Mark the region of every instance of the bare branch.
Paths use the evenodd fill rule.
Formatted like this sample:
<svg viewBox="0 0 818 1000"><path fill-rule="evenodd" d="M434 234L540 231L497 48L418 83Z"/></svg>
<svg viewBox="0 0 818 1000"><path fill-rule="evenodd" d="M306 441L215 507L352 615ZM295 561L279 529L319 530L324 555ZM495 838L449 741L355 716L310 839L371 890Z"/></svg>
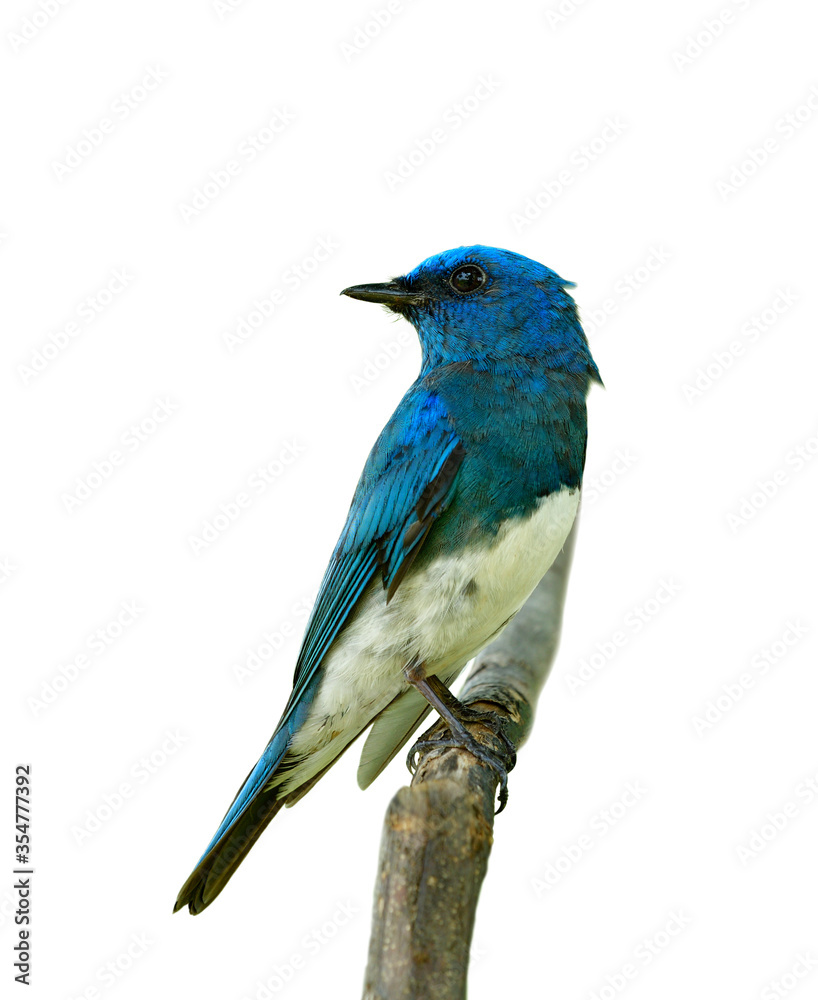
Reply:
<svg viewBox="0 0 818 1000"><path fill-rule="evenodd" d="M390 803L384 824L374 902L372 931L363 1000L460 1000L465 999L469 952L478 898L492 845L497 774L465 750L450 748L424 752L410 787L401 788ZM506 732L516 748L522 745L530 732L537 700L547 678L558 647L564 601L577 529L575 524L560 555L519 613L497 640L480 653L459 697L466 704L493 709L506 719ZM485 724L471 723L468 728L483 744L496 752L503 747ZM439 721L425 735L431 738L446 732L445 724Z"/></svg>

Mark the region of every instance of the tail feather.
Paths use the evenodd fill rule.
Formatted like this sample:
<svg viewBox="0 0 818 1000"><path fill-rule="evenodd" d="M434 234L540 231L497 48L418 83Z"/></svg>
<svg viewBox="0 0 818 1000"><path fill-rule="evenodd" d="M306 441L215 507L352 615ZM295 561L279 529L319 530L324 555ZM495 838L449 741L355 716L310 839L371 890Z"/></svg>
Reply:
<svg viewBox="0 0 818 1000"><path fill-rule="evenodd" d="M266 827L284 805L292 805L307 793L355 740L360 732L338 748L334 757L316 774L304 780L298 781L298 762L288 751L293 733L301 720L296 716L290 725L276 731L261 757L240 788L210 844L180 891L174 907L174 913L187 905L191 914L199 914L218 896ZM288 779L280 784L284 770Z"/></svg>
<svg viewBox="0 0 818 1000"><path fill-rule="evenodd" d="M292 805L307 793L373 721L369 720L359 731L339 741L334 756L319 771L307 777L292 753L288 753L293 736L303 720L304 711L284 718L257 763L248 775L231 804L212 840L179 893L174 908L174 913L186 906L191 914L199 914L216 899L266 827L284 805ZM418 693L409 689L398 696L374 718L374 724L364 748L358 773L359 785L364 789L381 772L405 743L429 711L429 706ZM462 661L440 676L444 683L451 683L463 667Z"/></svg>
<svg viewBox="0 0 818 1000"><path fill-rule="evenodd" d="M192 915L199 913L215 899L267 825L283 805L283 796L277 787L269 788L269 781L281 764L289 746L290 734L286 729L277 729L257 763L250 772L236 795L213 838L177 897L174 913L187 904Z"/></svg>
<svg viewBox="0 0 818 1000"><path fill-rule="evenodd" d="M190 913L195 915L203 911L220 893L268 824L285 803L278 788L267 791L261 790L234 821L230 827L204 855L180 891L174 907L175 912L187 905Z"/></svg>

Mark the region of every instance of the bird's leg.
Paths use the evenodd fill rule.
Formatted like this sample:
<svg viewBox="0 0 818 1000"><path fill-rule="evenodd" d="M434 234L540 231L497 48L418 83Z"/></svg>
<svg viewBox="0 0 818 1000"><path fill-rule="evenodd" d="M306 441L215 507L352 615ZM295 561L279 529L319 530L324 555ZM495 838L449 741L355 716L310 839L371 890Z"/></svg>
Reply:
<svg viewBox="0 0 818 1000"><path fill-rule="evenodd" d="M416 756L423 750L448 747L458 747L466 750L495 771L500 780L498 813L505 807L508 798L507 781L508 773L516 764L516 752L513 744L504 732L502 717L494 712L473 709L459 701L438 677L426 675L423 664L413 661L404 670L407 681L425 698L447 724L451 735L447 738L431 739L419 738L408 754L407 763L410 772L414 773ZM504 752L493 754L470 733L464 724L478 722L487 726L504 746Z"/></svg>

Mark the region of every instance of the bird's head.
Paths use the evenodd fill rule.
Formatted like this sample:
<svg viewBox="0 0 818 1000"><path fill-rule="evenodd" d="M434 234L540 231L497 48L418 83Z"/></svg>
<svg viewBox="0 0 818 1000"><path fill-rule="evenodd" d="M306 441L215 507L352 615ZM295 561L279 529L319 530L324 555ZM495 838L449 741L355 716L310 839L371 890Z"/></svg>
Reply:
<svg viewBox="0 0 818 1000"><path fill-rule="evenodd" d="M515 252L479 245L450 250L428 258L409 273L385 283L351 286L341 293L353 298L380 303L407 318L417 329L424 355L424 368L465 360L486 369L517 357L536 359L550 367L565 368L600 380L577 315L576 306L567 289L574 286L548 268Z"/></svg>

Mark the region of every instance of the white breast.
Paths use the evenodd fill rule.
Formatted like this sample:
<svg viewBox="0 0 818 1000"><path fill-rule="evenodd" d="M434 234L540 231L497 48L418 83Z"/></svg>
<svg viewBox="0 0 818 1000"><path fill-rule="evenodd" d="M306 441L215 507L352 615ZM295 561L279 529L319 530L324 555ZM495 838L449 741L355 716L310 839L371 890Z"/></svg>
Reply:
<svg viewBox="0 0 818 1000"><path fill-rule="evenodd" d="M566 489L542 498L531 516L507 520L489 545L437 559L419 573L409 573L388 605L380 578L374 580L363 594L357 610L324 658L323 677L308 719L293 739L292 752L310 755L290 776L286 786L294 787L319 771L407 686L402 670L412 659L423 663L428 674L446 673L454 664L467 662L497 634L525 602L562 547L574 521L580 498L579 489Z"/></svg>

